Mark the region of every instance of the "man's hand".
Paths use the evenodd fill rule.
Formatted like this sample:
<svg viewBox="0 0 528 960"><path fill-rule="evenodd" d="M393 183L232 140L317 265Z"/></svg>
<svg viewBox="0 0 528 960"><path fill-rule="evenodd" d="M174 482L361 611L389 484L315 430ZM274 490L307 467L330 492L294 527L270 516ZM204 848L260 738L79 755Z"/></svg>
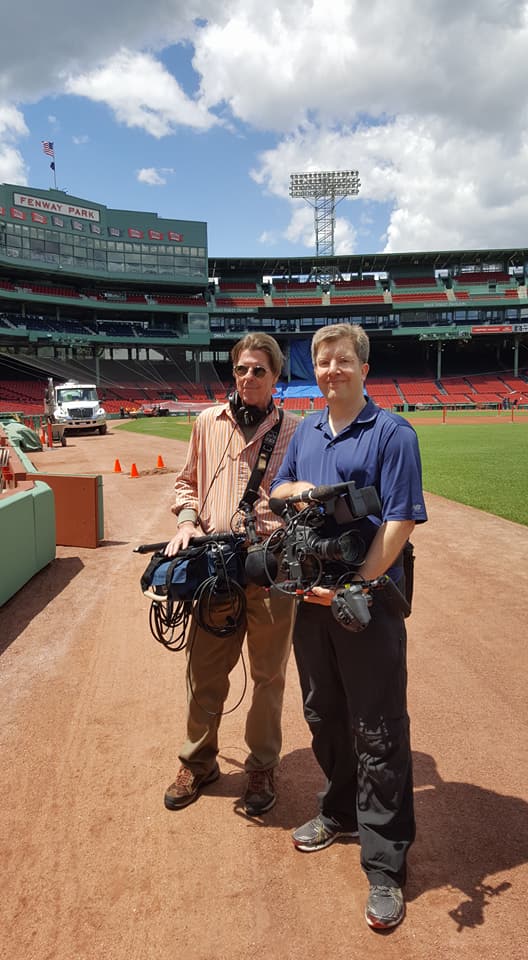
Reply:
<svg viewBox="0 0 528 960"><path fill-rule="evenodd" d="M167 544L164 550L164 555L171 557L176 555L181 549L185 549L193 538L199 535L197 528L192 521L186 521L179 525L178 529L175 535Z"/></svg>
<svg viewBox="0 0 528 960"><path fill-rule="evenodd" d="M314 484L304 481L295 481L281 484L273 490L272 496L277 498L284 499L303 493L305 491L313 488ZM304 509L305 504L300 503L300 507Z"/></svg>
<svg viewBox="0 0 528 960"><path fill-rule="evenodd" d="M312 603L327 606L331 606L332 600L336 591L332 589L318 586L314 586L308 593L304 595L304 601L308 603Z"/></svg>
<svg viewBox="0 0 528 960"><path fill-rule="evenodd" d="M335 589L316 586L315 585L309 593L304 595L304 601L314 603L321 605L330 606L337 591ZM362 582L362 577L357 573L350 576L350 582Z"/></svg>

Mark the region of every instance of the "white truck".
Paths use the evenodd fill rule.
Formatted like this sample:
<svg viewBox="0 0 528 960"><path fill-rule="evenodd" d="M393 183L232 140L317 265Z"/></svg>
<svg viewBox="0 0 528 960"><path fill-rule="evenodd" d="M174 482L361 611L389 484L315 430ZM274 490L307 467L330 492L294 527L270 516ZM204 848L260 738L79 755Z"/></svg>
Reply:
<svg viewBox="0 0 528 960"><path fill-rule="evenodd" d="M96 385L70 381L54 386L53 378L49 378L45 396L44 406L46 415L50 418L52 423L64 424L65 431L75 430L96 431L104 435L107 431L106 412L99 401Z"/></svg>

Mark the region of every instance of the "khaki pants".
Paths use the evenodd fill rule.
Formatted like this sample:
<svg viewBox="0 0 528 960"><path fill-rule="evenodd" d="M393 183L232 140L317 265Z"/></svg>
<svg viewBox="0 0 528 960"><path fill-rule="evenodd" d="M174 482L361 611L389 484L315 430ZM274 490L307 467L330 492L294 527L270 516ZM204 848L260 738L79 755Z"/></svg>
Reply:
<svg viewBox="0 0 528 960"><path fill-rule="evenodd" d="M273 588L269 591L251 584L245 589L247 606L245 619L235 634L228 637L217 637L200 628L193 617L190 625L187 650L188 664L187 690L188 694L187 738L179 754L180 761L199 775L206 774L213 769L218 751L218 732L223 706L229 693L229 675L239 660L245 636L247 644L248 673L253 683L252 700L246 717L245 738L249 751L245 764L246 770L271 769L279 763L282 742L281 719L286 670L291 644L294 601Z"/></svg>

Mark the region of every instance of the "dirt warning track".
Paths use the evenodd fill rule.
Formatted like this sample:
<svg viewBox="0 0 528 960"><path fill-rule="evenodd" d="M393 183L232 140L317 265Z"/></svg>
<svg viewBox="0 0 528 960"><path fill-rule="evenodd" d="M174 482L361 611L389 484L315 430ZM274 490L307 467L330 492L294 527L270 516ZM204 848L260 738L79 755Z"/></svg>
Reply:
<svg viewBox="0 0 528 960"><path fill-rule="evenodd" d="M362 917L367 888L355 842L341 842L312 855L294 851L289 832L314 815L321 776L311 754L293 658L290 663L284 711L284 740L277 806L259 822L242 813L245 704L221 721L221 780L207 788L196 803L181 812L168 812L162 794L175 773L185 714L185 654L170 653L154 642L147 628L148 603L138 589L146 558L132 552L136 544L167 539L174 526L168 508L174 472L183 462L185 444L110 430L106 437L73 437L67 446L32 455L42 471L103 473L106 541L95 550L59 546L57 559L0 609L1 784L0 789L0 957L4 960L153 960L173 956L196 960L363 960L367 956L391 960L520 960L526 956L528 868L528 792L526 703L528 560L528 528L428 495L430 522L414 532L417 557L414 612L409 621L409 695L415 767L418 838L410 854L406 921L393 932L380 936L368 930ZM235 704L244 682L240 664L234 672L230 697ZM133 462L140 476L129 477ZM155 469L160 454L166 468ZM123 472L113 473L118 458Z"/></svg>

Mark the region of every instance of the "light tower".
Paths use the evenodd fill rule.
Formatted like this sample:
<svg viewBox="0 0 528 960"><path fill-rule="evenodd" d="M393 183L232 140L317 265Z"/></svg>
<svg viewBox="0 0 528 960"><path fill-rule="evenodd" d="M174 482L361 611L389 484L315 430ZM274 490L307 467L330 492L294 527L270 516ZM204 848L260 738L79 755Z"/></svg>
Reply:
<svg viewBox="0 0 528 960"><path fill-rule="evenodd" d="M314 215L317 264L315 271L319 277L328 276L332 279L335 271L324 264L324 258L334 256L335 209L338 203L347 196L357 196L360 185L359 174L357 170L294 173L290 175L290 186L289 193L292 198L302 198L308 201L314 209Z"/></svg>

